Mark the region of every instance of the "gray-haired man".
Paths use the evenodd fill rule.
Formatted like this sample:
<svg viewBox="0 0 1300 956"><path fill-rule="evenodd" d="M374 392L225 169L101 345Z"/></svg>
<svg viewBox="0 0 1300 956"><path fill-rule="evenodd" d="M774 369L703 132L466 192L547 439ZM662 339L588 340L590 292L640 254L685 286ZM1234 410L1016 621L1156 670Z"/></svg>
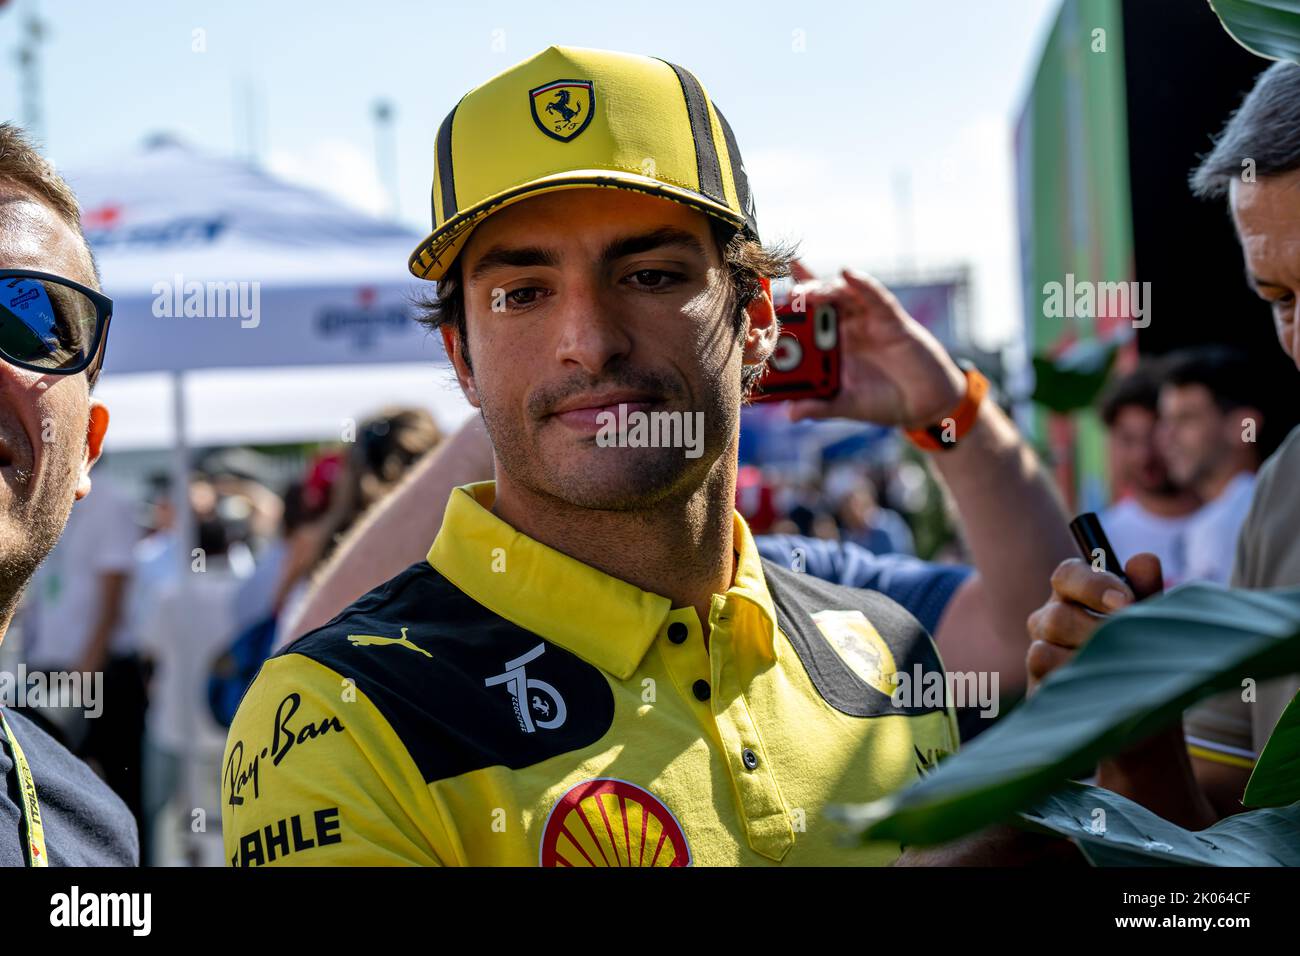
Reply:
<svg viewBox="0 0 1300 956"><path fill-rule="evenodd" d="M1206 199L1226 199L1244 255L1249 284L1270 306L1280 345L1300 365L1300 65L1279 62L1264 72L1191 178L1193 192ZM1252 701L1239 691L1221 695L1187 712L1185 730L1179 726L1146 744L1140 752L1102 763L1098 781L1185 825L1200 828L1241 809L1240 797L1254 760L1300 684L1294 676L1259 685ZM1260 471L1252 504L1239 538L1230 582L1233 587L1265 588L1300 585L1300 497L1293 492L1300 469L1300 429L1295 430ZM1072 558L1053 577L1053 598L1031 617L1030 680L1039 680L1069 658L1094 632L1099 619L1089 612L1108 613L1131 602L1133 594L1123 582L1109 573L1094 573L1088 564ZM1159 565L1152 555L1139 555L1127 569L1142 596L1159 587ZM1106 594L1121 594L1123 599L1102 604Z"/></svg>

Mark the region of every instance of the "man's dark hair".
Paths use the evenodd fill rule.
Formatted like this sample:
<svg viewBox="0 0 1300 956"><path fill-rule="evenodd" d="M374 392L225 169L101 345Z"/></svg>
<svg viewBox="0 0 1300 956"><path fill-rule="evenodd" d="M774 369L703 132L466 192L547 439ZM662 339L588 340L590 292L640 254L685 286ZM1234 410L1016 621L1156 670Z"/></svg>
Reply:
<svg viewBox="0 0 1300 956"><path fill-rule="evenodd" d="M67 225L81 241L85 254L85 266L92 277L91 286L97 290L102 286L98 266L82 229L79 205L71 188L39 152L21 128L9 122L1 122L0 127L0 180L12 183L49 208ZM100 373L100 362L96 361L86 370L89 387L92 391Z"/></svg>
<svg viewBox="0 0 1300 956"><path fill-rule="evenodd" d="M1247 159L1253 162L1255 177L1277 175L1300 169L1300 65L1285 61L1276 63L1261 74L1238 110L1233 114L1216 140L1212 151L1204 157L1189 179L1193 192L1201 198L1218 198L1226 195L1232 181L1241 179Z"/></svg>
<svg viewBox="0 0 1300 956"><path fill-rule="evenodd" d="M224 522L216 517L207 517L198 521L196 530L197 534L198 547L202 549L205 555L211 557L228 555L230 544L230 530Z"/></svg>
<svg viewBox="0 0 1300 956"><path fill-rule="evenodd" d="M1195 385L1203 386L1211 393L1218 408L1225 413L1244 407L1263 408L1264 397L1259 381L1260 377L1244 352L1224 346L1204 346L1179 351L1170 355L1166 361L1163 372L1163 384L1177 387Z"/></svg>
<svg viewBox="0 0 1300 956"><path fill-rule="evenodd" d="M733 326L738 336L745 327L745 307L761 293L760 278L774 279L788 277L797 254L794 243L763 244L746 236L715 217L709 216L710 228L727 268L730 284L726 308L733 312ZM443 278L437 282L436 294L416 300L416 319L432 332L447 326L453 327L467 365L472 362L466 345L466 317L460 260L459 256ZM742 370L742 389L747 399L766 368L764 364L744 366Z"/></svg>
<svg viewBox="0 0 1300 956"><path fill-rule="evenodd" d="M1101 417L1107 429L1113 428L1121 412L1127 408L1136 407L1156 415L1158 411L1158 400L1160 384L1159 372L1151 359L1141 362L1133 371L1110 382L1099 397L1099 408Z"/></svg>

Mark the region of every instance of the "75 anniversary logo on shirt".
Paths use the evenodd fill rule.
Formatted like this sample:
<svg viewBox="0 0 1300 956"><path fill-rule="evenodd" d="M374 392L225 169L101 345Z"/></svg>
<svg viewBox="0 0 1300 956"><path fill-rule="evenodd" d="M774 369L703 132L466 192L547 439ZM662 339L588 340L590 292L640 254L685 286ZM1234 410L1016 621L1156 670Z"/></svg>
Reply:
<svg viewBox="0 0 1300 956"><path fill-rule="evenodd" d="M568 714L564 699L552 685L544 681L527 677L525 669L527 664L535 660L545 652L545 644L539 644L531 650L507 662L503 673L485 679L485 686L506 685L511 696L514 713L520 728L526 734L534 733L537 728L552 730L557 729L563 725Z"/></svg>

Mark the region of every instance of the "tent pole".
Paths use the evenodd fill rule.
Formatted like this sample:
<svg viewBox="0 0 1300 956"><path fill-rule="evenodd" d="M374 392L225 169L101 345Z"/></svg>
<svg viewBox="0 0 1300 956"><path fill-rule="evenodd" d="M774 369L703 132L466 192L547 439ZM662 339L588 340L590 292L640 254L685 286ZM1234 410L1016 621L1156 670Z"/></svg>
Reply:
<svg viewBox="0 0 1300 956"><path fill-rule="evenodd" d="M171 372L174 439L172 470L172 493L177 567L177 584L181 608L188 608L191 603L188 599L191 581L191 549L196 546L195 522L189 494L190 458L186 429L185 373L178 369ZM190 708L182 709L181 739L186 742L179 756L179 784L176 796L182 812L182 847L187 863L194 866L196 850L192 838L193 828L189 819L193 803L191 782L196 732ZM184 640L179 633L170 637L182 645L169 649L182 673L190 673L194 663L188 660Z"/></svg>

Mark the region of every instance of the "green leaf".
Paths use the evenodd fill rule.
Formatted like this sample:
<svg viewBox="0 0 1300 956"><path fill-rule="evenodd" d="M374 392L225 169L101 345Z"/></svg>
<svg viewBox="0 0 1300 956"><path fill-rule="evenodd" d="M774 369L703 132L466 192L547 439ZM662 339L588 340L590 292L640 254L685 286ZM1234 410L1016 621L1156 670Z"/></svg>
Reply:
<svg viewBox="0 0 1300 956"><path fill-rule="evenodd" d="M1070 663L1051 674L1025 703L913 786L870 804L840 809L838 817L858 829L861 839L891 839L920 845L944 842L1004 819L1054 790L1071 777L1089 772L1099 758L1121 751L1172 723L1186 707L1211 693L1238 685L1243 676L1260 680L1300 670L1300 589L1272 591L1230 590L1198 582L1135 605L1108 619Z"/></svg>
<svg viewBox="0 0 1300 956"><path fill-rule="evenodd" d="M1295 0L1210 0L1210 5L1221 21L1225 29L1239 44L1257 55L1270 59L1300 62L1300 3Z"/></svg>
<svg viewBox="0 0 1300 956"><path fill-rule="evenodd" d="M1072 838L1094 866L1300 866L1300 804L1235 814L1204 830L1192 831L1179 827L1134 802L1105 789L1073 783L1020 815L1020 822L1030 828Z"/></svg>
<svg viewBox="0 0 1300 956"><path fill-rule="evenodd" d="M1277 807L1300 801L1300 695L1296 695L1283 712L1260 754L1247 785L1242 802L1250 807Z"/></svg>
<svg viewBox="0 0 1300 956"><path fill-rule="evenodd" d="M1104 386L1118 351L1118 344L1086 340L1074 344L1061 356L1054 359L1044 355L1035 355L1032 360L1035 376L1035 383L1032 400L1058 413L1066 413L1091 406Z"/></svg>

